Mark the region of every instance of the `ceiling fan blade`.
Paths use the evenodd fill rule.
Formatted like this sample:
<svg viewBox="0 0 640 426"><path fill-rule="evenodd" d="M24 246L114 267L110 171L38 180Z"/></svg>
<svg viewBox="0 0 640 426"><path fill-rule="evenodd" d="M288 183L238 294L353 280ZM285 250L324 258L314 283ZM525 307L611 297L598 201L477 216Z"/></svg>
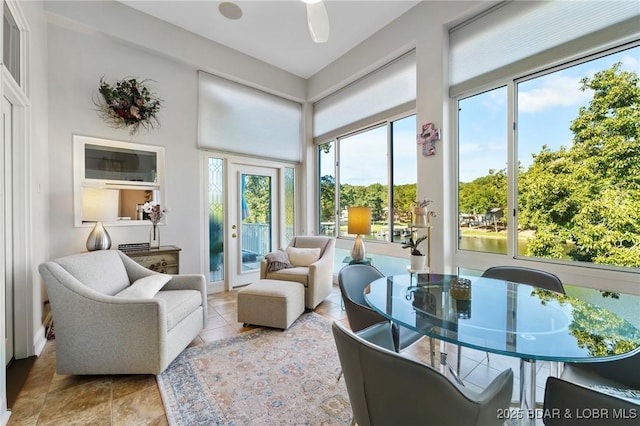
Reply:
<svg viewBox="0 0 640 426"><path fill-rule="evenodd" d="M308 28L312 39L317 43L323 43L328 41L330 29L329 24L328 15L323 1L317 1L315 3L306 3Z"/></svg>

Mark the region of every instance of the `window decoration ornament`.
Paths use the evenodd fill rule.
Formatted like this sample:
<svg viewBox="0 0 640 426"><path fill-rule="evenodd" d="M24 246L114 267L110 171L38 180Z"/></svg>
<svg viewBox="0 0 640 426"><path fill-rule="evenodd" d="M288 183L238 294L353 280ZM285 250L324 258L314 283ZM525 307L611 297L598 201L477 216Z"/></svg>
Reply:
<svg viewBox="0 0 640 426"><path fill-rule="evenodd" d="M432 156L436 154L435 142L440 140L440 129L436 129L433 123L428 123L423 125L419 134L418 135L418 144L422 146L422 152L423 156Z"/></svg>
<svg viewBox="0 0 640 426"><path fill-rule="evenodd" d="M143 129L148 130L161 126L157 116L163 101L148 86L149 79L140 80L131 78L121 80L112 85L104 81L102 76L98 90L98 99L94 102L98 108L98 113L110 127L121 129L128 129L131 137Z"/></svg>

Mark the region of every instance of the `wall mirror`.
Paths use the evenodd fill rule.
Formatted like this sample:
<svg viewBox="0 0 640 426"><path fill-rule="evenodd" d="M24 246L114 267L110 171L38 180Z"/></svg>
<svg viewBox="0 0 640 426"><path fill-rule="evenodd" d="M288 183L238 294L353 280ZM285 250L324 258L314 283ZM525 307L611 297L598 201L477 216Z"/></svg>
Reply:
<svg viewBox="0 0 640 426"><path fill-rule="evenodd" d="M111 225L139 225L145 223L146 215L141 208L145 202L156 202L165 208L166 200L164 180L165 176L165 153L162 147L73 135L74 151L74 226L91 226L98 221Z"/></svg>

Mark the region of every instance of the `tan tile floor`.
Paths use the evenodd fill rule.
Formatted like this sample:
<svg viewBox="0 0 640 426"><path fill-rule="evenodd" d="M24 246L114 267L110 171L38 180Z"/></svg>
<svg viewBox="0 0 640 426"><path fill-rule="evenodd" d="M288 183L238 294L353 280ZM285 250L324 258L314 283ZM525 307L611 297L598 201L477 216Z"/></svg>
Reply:
<svg viewBox="0 0 640 426"><path fill-rule="evenodd" d="M168 425L155 376L151 375L95 376L77 376L59 375L55 373L56 340L47 341L42 354L35 362L13 408L8 426L92 425ZM209 309L208 325L190 345L198 345L236 335L254 329L237 322L237 293L233 291L210 295L208 299ZM488 364L485 353L470 350L463 350L461 374L467 387L481 389L503 369L511 367L517 378L519 370L518 360L491 354ZM330 296L316 308L315 312L329 318L347 323L346 314L341 306L340 294L337 286ZM427 362L429 358L429 339L424 339L407 349L407 354ZM538 400L542 400L542 395L546 371L543 364L538 377ZM448 348L451 355L455 355L455 348ZM514 400L516 395L517 379L514 388ZM449 361L455 364L455 358Z"/></svg>

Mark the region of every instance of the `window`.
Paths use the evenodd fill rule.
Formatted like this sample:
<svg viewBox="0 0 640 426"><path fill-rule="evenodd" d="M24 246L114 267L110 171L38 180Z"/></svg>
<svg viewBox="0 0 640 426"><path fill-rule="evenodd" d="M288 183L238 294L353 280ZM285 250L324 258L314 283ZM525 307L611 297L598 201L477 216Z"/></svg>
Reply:
<svg viewBox="0 0 640 426"><path fill-rule="evenodd" d="M284 212L285 223L284 234L285 244L287 245L292 240L296 233L295 228L295 200L295 168L291 167L284 167L284 199L285 203Z"/></svg>
<svg viewBox="0 0 640 426"><path fill-rule="evenodd" d="M335 170L336 166L335 151L335 142L331 142L323 144L318 147L319 171L320 176L319 183L319 212L320 224L319 229L321 234L328 235L335 235L335 217L337 212L335 201L335 187L336 183Z"/></svg>
<svg viewBox="0 0 640 426"><path fill-rule="evenodd" d="M74 213L75 227L99 221L113 225L141 225L147 218L141 207L147 202L155 202L167 208L165 189L165 150L161 147L74 135Z"/></svg>
<svg viewBox="0 0 640 426"><path fill-rule="evenodd" d="M458 100L458 202L460 229L459 249L491 253L508 254L525 258L623 268L640 268L640 135L638 131L640 94L638 65L640 56L640 46L636 43L515 80L510 84ZM508 123L508 98L514 99L514 123ZM514 156L511 162L508 155L508 139L512 139ZM513 207L507 202L512 193ZM515 185L509 185L511 175Z"/></svg>
<svg viewBox="0 0 640 426"><path fill-rule="evenodd" d="M224 270L224 243L225 223L224 219L225 209L225 185L224 181L225 177L224 161L222 158L210 157L207 159L208 187L208 217L209 239L209 282L221 281L225 279Z"/></svg>
<svg viewBox="0 0 640 426"><path fill-rule="evenodd" d="M477 95L462 99L458 103L458 128L459 158L458 177L459 193L458 200L459 222L459 248L463 250L507 254L507 237L506 228L508 217L505 213L507 209L507 182L506 178L507 156L507 87L501 87Z"/></svg>
<svg viewBox="0 0 640 426"><path fill-rule="evenodd" d="M370 207L372 214L372 233L363 237L373 240L400 242L408 231L411 208L416 200L417 165L416 126L415 114L391 121L354 133L342 136L318 147L319 161L319 206L320 230L322 234L354 237L347 234L347 212L349 207L358 206Z"/></svg>
<svg viewBox="0 0 640 426"><path fill-rule="evenodd" d="M372 234L378 234L377 224L386 223L387 204L388 196L387 149L387 137L386 126L380 126L357 134L338 139L339 147L339 207L339 219L342 226L346 224L348 218L347 213L349 207L362 206L371 208ZM347 230L345 226L339 228L338 236L347 236ZM364 238L372 238L371 234Z"/></svg>
<svg viewBox="0 0 640 426"><path fill-rule="evenodd" d="M640 134L638 130L640 99L638 67L640 47L635 47L516 82L518 150L517 201L518 236L527 243L525 256L602 264L624 267L640 267L640 178Z"/></svg>
<svg viewBox="0 0 640 426"><path fill-rule="evenodd" d="M20 63L21 51L20 30L12 13L6 2L4 2L3 27L3 63L18 85L22 84L20 76L21 70Z"/></svg>

